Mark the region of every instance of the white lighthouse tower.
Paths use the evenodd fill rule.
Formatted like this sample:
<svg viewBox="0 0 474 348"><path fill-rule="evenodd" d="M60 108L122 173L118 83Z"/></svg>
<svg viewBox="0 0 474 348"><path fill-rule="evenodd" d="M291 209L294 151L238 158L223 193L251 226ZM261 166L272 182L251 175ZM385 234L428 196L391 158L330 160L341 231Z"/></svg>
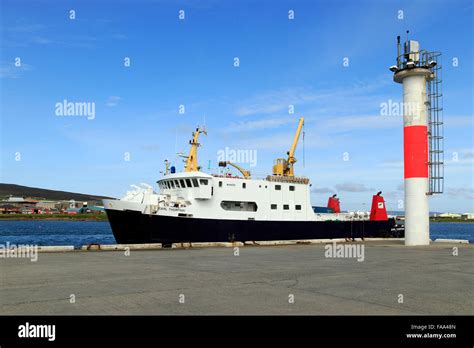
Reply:
<svg viewBox="0 0 474 348"><path fill-rule="evenodd" d="M441 94L437 87L442 83L439 76L440 68L437 62L437 58L440 54L420 50L419 42L407 39L404 46L404 53L400 55L400 37L398 37L398 48L397 65L389 68L394 72L394 81L403 85L404 152L405 223L405 245L429 245L429 211L428 198L430 194L442 192L443 181L442 166L442 135L440 131L442 123L440 116L442 108L439 104Z"/></svg>

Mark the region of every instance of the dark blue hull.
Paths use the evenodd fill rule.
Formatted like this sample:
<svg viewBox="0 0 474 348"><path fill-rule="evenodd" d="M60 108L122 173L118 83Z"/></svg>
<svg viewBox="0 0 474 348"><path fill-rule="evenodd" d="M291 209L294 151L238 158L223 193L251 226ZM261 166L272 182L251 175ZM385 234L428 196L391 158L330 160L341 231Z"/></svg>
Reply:
<svg viewBox="0 0 474 348"><path fill-rule="evenodd" d="M113 233L117 243L160 243L189 242L217 242L240 241L287 240L344 238L404 237L404 232L396 229L396 223L393 218L386 221L269 221L201 219L186 217L171 217L155 215L147 215L134 211L128 211L106 210Z"/></svg>

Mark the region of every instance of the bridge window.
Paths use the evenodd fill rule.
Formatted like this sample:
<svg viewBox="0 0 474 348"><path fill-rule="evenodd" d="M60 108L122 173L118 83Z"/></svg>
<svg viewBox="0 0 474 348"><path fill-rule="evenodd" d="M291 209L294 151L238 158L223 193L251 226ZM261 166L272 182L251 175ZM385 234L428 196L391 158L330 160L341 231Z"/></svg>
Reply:
<svg viewBox="0 0 474 348"><path fill-rule="evenodd" d="M275 185L275 190L281 190L281 185Z"/></svg>
<svg viewBox="0 0 474 348"><path fill-rule="evenodd" d="M184 179L180 179L179 182L180 180L181 188L186 188L186 187Z"/></svg>
<svg viewBox="0 0 474 348"><path fill-rule="evenodd" d="M177 188L180 188L179 181L178 180L174 180L175 184Z"/></svg>
<svg viewBox="0 0 474 348"><path fill-rule="evenodd" d="M199 181L201 185L208 185L208 180L206 179L200 179Z"/></svg>
<svg viewBox="0 0 474 348"><path fill-rule="evenodd" d="M192 188L192 184L190 179L186 179L186 183L188 188Z"/></svg>
<svg viewBox="0 0 474 348"><path fill-rule="evenodd" d="M272 210L276 210L277 208L277 204L271 204L271 208Z"/></svg>
<svg viewBox="0 0 474 348"><path fill-rule="evenodd" d="M195 178L192 179L193 187L199 187L198 180Z"/></svg>
<svg viewBox="0 0 474 348"><path fill-rule="evenodd" d="M176 188L175 187L174 183L171 179L169 182L171 186L172 189Z"/></svg>
<svg viewBox="0 0 474 348"><path fill-rule="evenodd" d="M287 204L283 205L283 209L285 210L289 210L289 205L285 205Z"/></svg>
<svg viewBox="0 0 474 348"><path fill-rule="evenodd" d="M257 211L257 205L255 202L251 202L231 201L223 201L221 202L221 206L224 210L233 211L246 211L253 212Z"/></svg>

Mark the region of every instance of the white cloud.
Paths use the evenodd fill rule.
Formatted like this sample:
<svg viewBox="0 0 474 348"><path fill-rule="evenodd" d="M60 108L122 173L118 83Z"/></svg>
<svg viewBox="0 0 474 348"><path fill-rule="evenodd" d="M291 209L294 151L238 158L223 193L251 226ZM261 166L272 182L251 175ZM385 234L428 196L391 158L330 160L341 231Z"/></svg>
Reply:
<svg viewBox="0 0 474 348"><path fill-rule="evenodd" d="M474 189L472 188L464 188L466 187L460 188L448 187L446 190L446 194L450 196L460 197L468 199L474 199Z"/></svg>
<svg viewBox="0 0 474 348"><path fill-rule="evenodd" d="M326 187L322 187L320 188L313 188L312 187L311 192L316 193L333 193L334 191L334 189Z"/></svg>
<svg viewBox="0 0 474 348"><path fill-rule="evenodd" d="M27 25L19 25L7 28L7 31L11 32L20 33L29 33L39 31L47 27L41 24L29 24Z"/></svg>
<svg viewBox="0 0 474 348"><path fill-rule="evenodd" d="M4 61L0 62L0 78L10 78L15 79L21 77L22 73L26 71L29 71L33 69L33 66L29 64L23 63L20 64L22 65L18 67L12 62L7 62Z"/></svg>
<svg viewBox="0 0 474 348"><path fill-rule="evenodd" d="M339 184L335 185L335 187L338 191L347 192L363 192L374 191L373 187L372 189L367 187L363 184L351 182L345 182L347 183Z"/></svg>
<svg viewBox="0 0 474 348"><path fill-rule="evenodd" d="M302 104L324 98L324 95L301 87L292 88L270 91L255 95L255 96L243 101L235 112L239 116L245 116L257 114L269 114L284 111L288 112L289 105Z"/></svg>
<svg viewBox="0 0 474 348"><path fill-rule="evenodd" d="M339 117L327 119L324 123L324 128L330 128L330 129L342 132L347 131L361 129L387 129L391 128L402 127L402 118L400 117L387 116L371 115L359 115L355 116L351 116Z"/></svg>
<svg viewBox="0 0 474 348"><path fill-rule="evenodd" d="M118 40L127 40L128 38L128 36L123 34L116 34L112 35L112 38Z"/></svg>
<svg viewBox="0 0 474 348"><path fill-rule="evenodd" d="M398 117L371 115L365 115L324 118L310 115L305 117L305 126L308 133L317 134L322 132L327 135L332 134L356 130L377 129L385 129L398 128L402 127L402 119ZM293 114L288 116L245 121L233 122L221 131L225 133L234 132L247 132L268 129L275 129L283 126L287 126L294 132L299 118Z"/></svg>
<svg viewBox="0 0 474 348"><path fill-rule="evenodd" d="M403 161L386 161L388 162L383 162L379 164L377 164L378 167L389 168L403 168L404 165Z"/></svg>
<svg viewBox="0 0 474 348"><path fill-rule="evenodd" d="M474 116L470 115L456 115L452 116L448 115L444 115L443 120L445 127L452 127L469 126L473 127L474 125Z"/></svg>
<svg viewBox="0 0 474 348"><path fill-rule="evenodd" d="M276 128L285 125L290 124L295 122L295 119L288 117L270 118L259 120L245 121L233 123L229 126L224 129L228 132L233 132L250 131L263 129Z"/></svg>
<svg viewBox="0 0 474 348"><path fill-rule="evenodd" d="M89 48L94 46L94 45L98 39L94 36L84 35L69 35L62 31L54 30L54 34L49 35L50 30L46 30L54 27L39 24L20 24L22 25L13 26L6 29L4 37L2 39L3 47L19 47L17 46L25 47L33 45L49 45L51 44L64 46ZM106 39L105 36L102 38Z"/></svg>
<svg viewBox="0 0 474 348"><path fill-rule="evenodd" d="M403 197L403 192L395 191L382 191L382 195L385 199L386 201L389 200L395 200L399 199Z"/></svg>
<svg viewBox="0 0 474 348"><path fill-rule="evenodd" d="M474 148L470 147L472 148L464 148L446 149L445 152L445 156L450 157L451 159L458 158L456 159L470 160L474 159ZM446 161L449 162L449 161L450 160ZM467 161L470 162L472 161Z"/></svg>
<svg viewBox="0 0 474 348"><path fill-rule="evenodd" d="M292 143L294 136L295 129L289 129L289 131L284 133L280 132L264 136L252 137L240 137L238 142L239 146L249 148L261 150L272 150L273 153L280 153L285 156L285 155ZM310 137L306 136L304 138L304 149L324 148L329 146L336 141L334 137L324 135L314 134ZM301 133L297 149L303 149L303 135Z"/></svg>
<svg viewBox="0 0 474 348"><path fill-rule="evenodd" d="M263 114L270 114L283 111L288 112L289 105L294 105L296 115L300 112L303 107L316 107L319 112L322 107L333 107L340 108L344 105L348 105L352 110L356 104L359 110L361 103L372 108L377 108L380 104L378 99L368 94L373 92L377 92L380 88L392 82L390 74L382 74L370 80L357 81L350 86L345 86L342 88L337 88L321 90L317 90L307 87L290 87L285 89L273 90L257 94L240 102L237 107L235 114L239 116L245 116Z"/></svg>
<svg viewBox="0 0 474 348"><path fill-rule="evenodd" d="M117 105L121 99L121 97L117 96L111 96L109 97L108 98L106 104L109 107L113 107Z"/></svg>
<svg viewBox="0 0 474 348"><path fill-rule="evenodd" d="M36 36L38 37L33 37L31 40L32 43L39 44L48 44L57 43L57 42L51 39L44 37Z"/></svg>

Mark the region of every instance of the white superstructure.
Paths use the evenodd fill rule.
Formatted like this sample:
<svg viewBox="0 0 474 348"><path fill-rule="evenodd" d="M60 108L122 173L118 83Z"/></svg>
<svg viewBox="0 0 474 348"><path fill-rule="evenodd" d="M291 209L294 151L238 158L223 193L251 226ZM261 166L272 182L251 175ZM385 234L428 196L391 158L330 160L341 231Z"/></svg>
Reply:
<svg viewBox="0 0 474 348"><path fill-rule="evenodd" d="M211 175L201 172L183 172L166 175L158 181L159 193L154 192L150 187L141 188L137 186L120 200L104 200L107 209L128 210L140 211L145 214L208 219L241 220L288 221L369 220L369 212L355 212L334 214L314 213L310 198L310 186L305 179L297 179L292 182L278 181L272 178L266 179L253 179L224 175Z"/></svg>

